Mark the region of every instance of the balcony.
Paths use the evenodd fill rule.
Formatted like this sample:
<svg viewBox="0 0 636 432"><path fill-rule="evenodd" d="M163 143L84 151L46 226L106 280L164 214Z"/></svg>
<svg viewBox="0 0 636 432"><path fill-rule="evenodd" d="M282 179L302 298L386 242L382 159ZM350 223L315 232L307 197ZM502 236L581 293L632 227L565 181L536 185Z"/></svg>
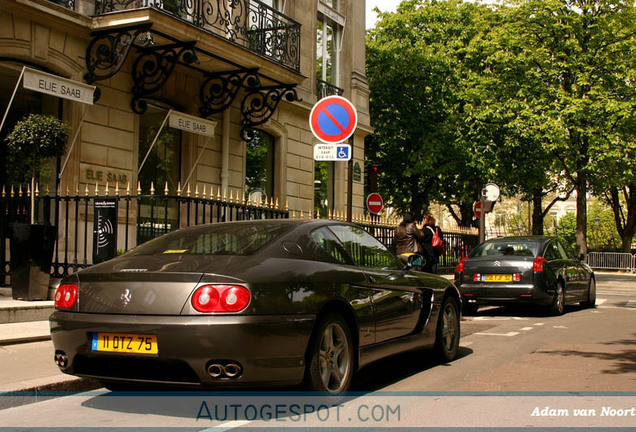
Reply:
<svg viewBox="0 0 636 432"><path fill-rule="evenodd" d="M300 55L301 25L297 22L258 0L95 0L95 16L103 16L124 11L151 8L185 22L205 32L222 38L268 59L273 62L291 69L298 73L300 69ZM53 0L51 1L73 10L76 2L72 0Z"/></svg>

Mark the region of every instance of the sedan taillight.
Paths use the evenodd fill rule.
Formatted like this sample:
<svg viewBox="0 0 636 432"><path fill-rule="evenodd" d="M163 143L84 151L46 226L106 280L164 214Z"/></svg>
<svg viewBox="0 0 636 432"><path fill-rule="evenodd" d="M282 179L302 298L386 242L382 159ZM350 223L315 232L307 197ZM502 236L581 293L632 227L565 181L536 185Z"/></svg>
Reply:
<svg viewBox="0 0 636 432"><path fill-rule="evenodd" d="M58 309L71 309L75 304L77 300L78 296L78 292L79 288L76 284L62 284L57 288L55 296L55 307Z"/></svg>
<svg viewBox="0 0 636 432"><path fill-rule="evenodd" d="M242 286L234 285L206 285L198 288L194 293L192 297L192 305L197 312L208 313L218 313L239 312L245 309L248 305L251 299L251 295L248 289Z"/></svg>
<svg viewBox="0 0 636 432"><path fill-rule="evenodd" d="M543 268L544 264L548 262L546 259L540 256L537 256L534 261L533 266L533 271L536 272L543 272Z"/></svg>
<svg viewBox="0 0 636 432"><path fill-rule="evenodd" d="M463 273L464 269L464 261L469 257L464 257L458 264L456 267L455 272L458 273Z"/></svg>

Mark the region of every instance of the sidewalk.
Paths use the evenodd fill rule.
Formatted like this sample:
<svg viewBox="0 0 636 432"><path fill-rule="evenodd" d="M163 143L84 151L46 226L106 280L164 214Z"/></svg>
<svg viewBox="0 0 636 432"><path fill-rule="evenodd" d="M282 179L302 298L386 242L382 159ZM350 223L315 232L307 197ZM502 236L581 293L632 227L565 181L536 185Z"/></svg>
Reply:
<svg viewBox="0 0 636 432"><path fill-rule="evenodd" d="M10 290L3 289L0 293L0 366L0 392L3 396L1 409L7 407L30 403L30 399L37 396L41 392L83 391L98 388L100 384L94 381L63 374L53 361L54 350L51 340L48 317L54 310L54 301L27 301L13 300L10 296ZM10 393L14 401L5 393Z"/></svg>

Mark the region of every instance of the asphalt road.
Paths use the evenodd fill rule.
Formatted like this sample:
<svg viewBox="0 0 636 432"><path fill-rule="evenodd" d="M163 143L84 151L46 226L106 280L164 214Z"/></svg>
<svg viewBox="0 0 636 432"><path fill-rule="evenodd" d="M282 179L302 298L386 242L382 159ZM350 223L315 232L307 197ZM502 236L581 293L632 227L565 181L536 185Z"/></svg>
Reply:
<svg viewBox="0 0 636 432"><path fill-rule="evenodd" d="M115 394L102 390L59 397L33 404L0 410L0 425L4 427L67 427L96 428L101 426L169 428L191 427L200 430L224 430L263 426L280 428L335 427L373 428L390 427L507 427L511 428L546 427L635 428L636 421L636 275L602 275L598 276L597 308L569 307L562 317L550 317L532 309L498 308L481 309L477 315L463 318L460 357L450 364L437 364L427 352L405 354L378 362L360 371L353 386L356 393L348 397L336 399L310 394L289 393L289 389L260 393L225 392L219 393Z"/></svg>

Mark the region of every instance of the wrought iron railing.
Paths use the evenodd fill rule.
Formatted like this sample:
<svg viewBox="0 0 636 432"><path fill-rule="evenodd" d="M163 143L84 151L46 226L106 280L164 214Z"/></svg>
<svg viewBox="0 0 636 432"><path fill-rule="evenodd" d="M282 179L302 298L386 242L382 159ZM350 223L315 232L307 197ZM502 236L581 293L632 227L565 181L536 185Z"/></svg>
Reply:
<svg viewBox="0 0 636 432"><path fill-rule="evenodd" d="M300 71L300 57L301 25L297 22L267 5L257 0L95 0L95 15L103 15L118 11L145 8L153 8L173 16L207 32L224 38L249 50L296 71Z"/></svg>
<svg viewBox="0 0 636 432"><path fill-rule="evenodd" d="M75 10L75 6L76 0L48 0L51 2L62 6L70 10Z"/></svg>
<svg viewBox="0 0 636 432"><path fill-rule="evenodd" d="M317 90L316 92L319 98L323 98L329 96L336 95L341 96L344 92L344 90L340 88L321 79L317 79L316 85Z"/></svg>

